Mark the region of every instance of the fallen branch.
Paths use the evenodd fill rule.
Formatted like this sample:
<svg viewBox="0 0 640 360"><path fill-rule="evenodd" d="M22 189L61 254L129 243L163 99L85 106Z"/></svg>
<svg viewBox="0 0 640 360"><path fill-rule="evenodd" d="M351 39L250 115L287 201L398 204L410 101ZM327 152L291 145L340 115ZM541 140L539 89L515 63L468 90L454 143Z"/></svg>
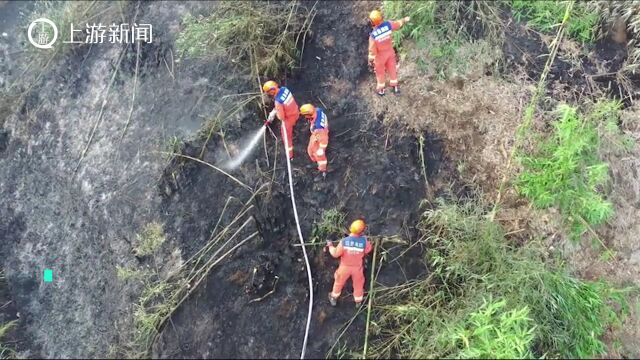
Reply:
<svg viewBox="0 0 640 360"><path fill-rule="evenodd" d="M252 193L253 193L253 190L247 185L243 183L239 180L233 176L221 169L211 164L196 158L186 155L171 152L167 152L157 151L156 152L161 154L181 157L189 159L200 163L210 167L220 172L228 177Z"/></svg>
<svg viewBox="0 0 640 360"><path fill-rule="evenodd" d="M277 281L278 283L279 277L277 276L275 276L275 281L273 287L273 289L263 296L259 298L251 300L248 302L250 303L262 301L264 299L268 296L274 293L276 289Z"/></svg>

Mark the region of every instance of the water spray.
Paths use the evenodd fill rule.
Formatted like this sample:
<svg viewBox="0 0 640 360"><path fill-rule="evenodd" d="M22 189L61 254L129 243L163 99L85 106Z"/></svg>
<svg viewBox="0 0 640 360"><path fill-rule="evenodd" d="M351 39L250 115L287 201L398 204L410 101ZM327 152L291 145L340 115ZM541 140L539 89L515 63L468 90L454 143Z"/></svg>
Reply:
<svg viewBox="0 0 640 360"><path fill-rule="evenodd" d="M244 161L252 152L260 140L264 133L267 127L264 124L253 136L250 141L242 146L243 149L239 155L235 159L231 159L224 164L223 167L228 170L233 170L240 166Z"/></svg>

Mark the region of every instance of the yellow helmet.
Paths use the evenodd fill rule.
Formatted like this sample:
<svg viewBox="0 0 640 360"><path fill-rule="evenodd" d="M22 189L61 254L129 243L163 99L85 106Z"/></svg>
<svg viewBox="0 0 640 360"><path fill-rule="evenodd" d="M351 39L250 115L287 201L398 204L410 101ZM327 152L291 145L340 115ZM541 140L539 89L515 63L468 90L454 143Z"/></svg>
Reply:
<svg viewBox="0 0 640 360"><path fill-rule="evenodd" d="M274 81L270 80L266 82L265 82L262 88L262 90L266 93L270 93L278 89L278 84Z"/></svg>
<svg viewBox="0 0 640 360"><path fill-rule="evenodd" d="M305 104L300 107L300 114L303 116L308 117L312 117L315 111L315 107L311 104Z"/></svg>
<svg viewBox="0 0 640 360"><path fill-rule="evenodd" d="M363 233L366 227L364 220L358 219L353 222L350 226L350 232L353 234L359 235Z"/></svg>
<svg viewBox="0 0 640 360"><path fill-rule="evenodd" d="M371 23L373 26L377 26L381 24L383 22L383 18L382 13L378 10L373 10L369 15L369 19Z"/></svg>

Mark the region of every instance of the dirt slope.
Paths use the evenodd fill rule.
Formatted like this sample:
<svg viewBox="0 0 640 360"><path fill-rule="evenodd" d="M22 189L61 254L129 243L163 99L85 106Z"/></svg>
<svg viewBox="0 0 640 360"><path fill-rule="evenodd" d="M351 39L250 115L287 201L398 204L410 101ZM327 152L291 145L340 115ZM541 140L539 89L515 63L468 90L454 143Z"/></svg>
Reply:
<svg viewBox="0 0 640 360"><path fill-rule="evenodd" d="M309 127L300 119L295 132L294 186L303 233L309 242L313 221L319 220L322 210L336 207L346 213L349 218L364 215L370 224L370 234L404 234L417 215L418 203L424 193L415 139L386 133L381 120L373 117L363 97L373 94L359 92L359 83L372 81L366 67L367 23L358 21L373 4L365 3L319 2L310 40L306 43L301 69L295 78L284 80L300 104L310 102L327 109L331 131L329 150L329 173L326 180L320 178L314 168L306 168L310 163L306 154ZM279 155L273 199L258 201L262 210L256 215L265 240L254 247L245 247L228 263L210 277L208 284L180 309L166 328L155 353L162 357L298 357L301 348L308 301L305 271L300 248L291 246L297 241L284 173L283 153ZM330 307L327 298L337 264L317 247L310 250L315 285L315 305L307 357L322 357L333 344L341 326L355 314L349 288L345 291L340 305L335 309ZM270 276L278 276L276 292L259 303L247 303L258 296L244 292L253 267L274 269ZM213 189L211 182L215 180L210 177L207 183L187 187L180 190L181 202L199 204L203 202L202 192L196 193L193 189ZM350 331L351 346L360 346L364 322L361 317ZM382 281L392 282L403 278L397 269L383 270ZM211 222L216 221L221 203L209 202L204 211L211 214ZM424 271L424 265L413 261L405 271L410 277ZM260 154L260 165L266 167ZM432 168L437 171L435 159ZM247 168L254 167L249 161Z"/></svg>

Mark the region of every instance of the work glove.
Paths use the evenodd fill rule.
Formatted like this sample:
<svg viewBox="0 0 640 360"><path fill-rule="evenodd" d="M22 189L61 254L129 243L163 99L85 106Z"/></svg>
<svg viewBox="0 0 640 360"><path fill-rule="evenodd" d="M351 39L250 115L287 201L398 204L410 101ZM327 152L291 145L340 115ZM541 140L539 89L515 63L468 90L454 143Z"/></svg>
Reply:
<svg viewBox="0 0 640 360"><path fill-rule="evenodd" d="M277 113L276 109L273 109L270 113L267 120L269 123L273 121L275 118Z"/></svg>

